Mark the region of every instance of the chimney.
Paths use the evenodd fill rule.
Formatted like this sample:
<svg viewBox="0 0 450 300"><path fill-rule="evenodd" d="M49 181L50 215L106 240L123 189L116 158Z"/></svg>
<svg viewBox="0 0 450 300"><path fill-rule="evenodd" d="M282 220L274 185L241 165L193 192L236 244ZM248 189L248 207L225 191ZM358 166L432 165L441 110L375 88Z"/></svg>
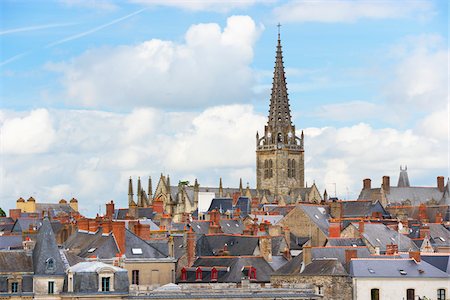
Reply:
<svg viewBox="0 0 450 300"><path fill-rule="evenodd" d="M96 232L98 228L97 222L93 219L88 219L88 231L91 232Z"/></svg>
<svg viewBox="0 0 450 300"><path fill-rule="evenodd" d="M213 209L210 213L209 212L210 216L211 225L220 225L220 213L215 209Z"/></svg>
<svg viewBox="0 0 450 300"><path fill-rule="evenodd" d="M162 214L164 210L164 205L163 201L159 198L157 198L157 199L153 201L153 211L157 214Z"/></svg>
<svg viewBox="0 0 450 300"><path fill-rule="evenodd" d="M284 235L286 242L288 249L289 247L288 251L290 248L290 240L291 242L290 235L290 231L289 227L285 226L286 227L283 227Z"/></svg>
<svg viewBox="0 0 450 300"><path fill-rule="evenodd" d="M36 243L28 237L27 236L23 242L22 241L23 248L27 256L31 256L32 254Z"/></svg>
<svg viewBox="0 0 450 300"><path fill-rule="evenodd" d="M414 259L417 262L415 263L419 263L421 260L420 251L410 251L409 253L409 257Z"/></svg>
<svg viewBox="0 0 450 300"><path fill-rule="evenodd" d="M359 223L359 230L360 234L364 233L364 228L365 224L363 220L360 220Z"/></svg>
<svg viewBox="0 0 450 300"><path fill-rule="evenodd" d="M168 237L168 248L169 256L171 257L175 257L174 250L175 245L174 243L174 239L172 235Z"/></svg>
<svg viewBox="0 0 450 300"><path fill-rule="evenodd" d="M345 261L348 266L352 258L356 258L358 257L357 250L355 249L346 249L345 252Z"/></svg>
<svg viewBox="0 0 450 300"><path fill-rule="evenodd" d="M369 178L367 178L363 180L363 189L371 189L371 179Z"/></svg>
<svg viewBox="0 0 450 300"><path fill-rule="evenodd" d="M82 218L78 220L77 223L78 230L88 231L89 229L89 220L85 218Z"/></svg>
<svg viewBox="0 0 450 300"><path fill-rule="evenodd" d="M169 230L171 229L172 219L170 215L168 214L163 214L163 215L160 221L160 227L163 227Z"/></svg>
<svg viewBox="0 0 450 300"><path fill-rule="evenodd" d="M112 222L112 230L117 244L119 249L120 255L126 254L125 253L126 248L125 241L125 224L124 222L116 221L117 222Z"/></svg>
<svg viewBox="0 0 450 300"><path fill-rule="evenodd" d="M383 190L387 193L390 193L390 177L388 176L383 176L382 179L382 186Z"/></svg>
<svg viewBox="0 0 450 300"><path fill-rule="evenodd" d="M303 261L305 266L312 262L312 247L310 246L303 246L302 250L303 256Z"/></svg>
<svg viewBox="0 0 450 300"><path fill-rule="evenodd" d="M190 229L187 233L187 257L187 261L188 267L191 267L193 264L195 260L196 254L196 237L195 232L192 231L192 228L190 228Z"/></svg>
<svg viewBox="0 0 450 300"><path fill-rule="evenodd" d="M272 237L270 236L260 236L259 240L259 244L260 252L263 258L268 262L272 262Z"/></svg>
<svg viewBox="0 0 450 300"><path fill-rule="evenodd" d="M426 205L423 203L422 202L419 206L419 220L426 223L427 221L428 223L428 218L427 209Z"/></svg>
<svg viewBox="0 0 450 300"><path fill-rule="evenodd" d="M145 240L150 240L150 225L146 224L141 224L138 220L137 224L134 225L134 233L142 239Z"/></svg>
<svg viewBox="0 0 450 300"><path fill-rule="evenodd" d="M423 225L419 230L420 239L422 239L429 236L430 232L430 229L428 225Z"/></svg>
<svg viewBox="0 0 450 300"><path fill-rule="evenodd" d="M330 213L331 217L337 219L341 219L343 214L342 207L343 206L341 201L334 201L330 202Z"/></svg>
<svg viewBox="0 0 450 300"><path fill-rule="evenodd" d="M441 212L437 212L435 218L435 223L439 223L439 224L443 222L442 212L441 214Z"/></svg>
<svg viewBox="0 0 450 300"><path fill-rule="evenodd" d="M442 176L438 176L437 179L437 187L440 192L444 192L444 177Z"/></svg>
<svg viewBox="0 0 450 300"><path fill-rule="evenodd" d="M115 208L113 200L111 200L110 203L106 203L106 216L107 218L112 220L114 215Z"/></svg>
<svg viewBox="0 0 450 300"><path fill-rule="evenodd" d="M386 246L386 255L394 255L398 253L398 245L396 244L389 244L387 245Z"/></svg>
<svg viewBox="0 0 450 300"><path fill-rule="evenodd" d="M18 209L11 209L9 210L9 214L10 218L12 218L15 222L19 217L20 219L21 214L21 210L20 208Z"/></svg>
<svg viewBox="0 0 450 300"><path fill-rule="evenodd" d="M101 223L102 231L105 234L109 234L112 230L112 221L110 220L106 220Z"/></svg>
<svg viewBox="0 0 450 300"><path fill-rule="evenodd" d="M339 221L335 220L331 220L330 222L329 231L329 237L332 238L339 238L341 233L341 224Z"/></svg>

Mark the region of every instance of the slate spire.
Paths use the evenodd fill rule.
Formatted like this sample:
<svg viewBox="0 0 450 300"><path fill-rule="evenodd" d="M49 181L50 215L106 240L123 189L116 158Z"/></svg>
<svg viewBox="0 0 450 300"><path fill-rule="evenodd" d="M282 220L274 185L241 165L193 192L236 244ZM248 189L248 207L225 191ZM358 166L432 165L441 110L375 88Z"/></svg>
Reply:
<svg viewBox="0 0 450 300"><path fill-rule="evenodd" d="M129 207L134 202L133 197L133 188L132 179L130 176L129 180L128 193L128 201Z"/></svg>
<svg viewBox="0 0 450 300"><path fill-rule="evenodd" d="M291 115L288 96L286 80L283 62L283 58L280 34L280 31L278 31L278 41L276 53L276 57L275 64L272 87L268 124L272 126L272 128L280 127L284 127L292 125L291 119Z"/></svg>
<svg viewBox="0 0 450 300"><path fill-rule="evenodd" d="M400 172L398 184L397 186L400 187L410 187L410 184L407 171L407 166L403 169L401 165L400 168Z"/></svg>
<svg viewBox="0 0 450 300"><path fill-rule="evenodd" d="M34 275L46 275L48 276L53 275L65 275L65 267L61 257L51 225L49 220L46 216L42 221L42 224L39 230L36 240L36 245L33 251L33 259Z"/></svg>

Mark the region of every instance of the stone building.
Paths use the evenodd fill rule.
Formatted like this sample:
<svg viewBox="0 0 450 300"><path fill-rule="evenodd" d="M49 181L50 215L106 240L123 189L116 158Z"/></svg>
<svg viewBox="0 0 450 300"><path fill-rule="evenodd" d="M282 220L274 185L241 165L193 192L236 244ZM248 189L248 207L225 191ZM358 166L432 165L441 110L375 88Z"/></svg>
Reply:
<svg viewBox="0 0 450 300"><path fill-rule="evenodd" d="M268 190L275 195L286 195L298 188L304 188L304 137L302 132L300 137L296 136L295 126L292 122L284 69L280 34L278 34L278 41L270 104L269 116L267 124L264 128L264 135L260 137L258 131L256 135L256 158L257 180L257 189Z"/></svg>

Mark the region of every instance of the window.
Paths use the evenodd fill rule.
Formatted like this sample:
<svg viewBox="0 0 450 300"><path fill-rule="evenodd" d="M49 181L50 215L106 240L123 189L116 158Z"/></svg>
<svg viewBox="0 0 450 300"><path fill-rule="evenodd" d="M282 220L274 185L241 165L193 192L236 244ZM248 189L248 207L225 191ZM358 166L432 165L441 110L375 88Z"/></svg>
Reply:
<svg viewBox="0 0 450 300"><path fill-rule="evenodd" d="M321 285L317 286L317 292L319 295L323 295L323 286L319 286Z"/></svg>
<svg viewBox="0 0 450 300"><path fill-rule="evenodd" d="M414 300L415 296L415 290L413 289L407 289L406 293L407 299L405 300Z"/></svg>
<svg viewBox="0 0 450 300"><path fill-rule="evenodd" d="M143 254L142 248L132 248L132 254L135 255L139 255Z"/></svg>
<svg viewBox="0 0 450 300"><path fill-rule="evenodd" d="M139 270L132 270L132 284L140 285L139 284Z"/></svg>
<svg viewBox="0 0 450 300"><path fill-rule="evenodd" d="M101 291L104 292L109 292L110 290L110 277L102 277L101 284Z"/></svg>
<svg viewBox="0 0 450 300"><path fill-rule="evenodd" d="M268 171L269 169L268 164L268 160L265 160L264 163L264 178L268 178Z"/></svg>
<svg viewBox="0 0 450 300"><path fill-rule="evenodd" d="M444 289L438 289L437 292L437 300L445 300L446 298L446 290Z"/></svg>
<svg viewBox="0 0 450 300"><path fill-rule="evenodd" d="M292 178L296 178L296 162L293 158L291 164L291 176Z"/></svg>
<svg viewBox="0 0 450 300"><path fill-rule="evenodd" d="M379 300L380 298L379 293L380 295L379 290L380 289L375 288L373 289L371 289L371 300Z"/></svg>
<svg viewBox="0 0 450 300"><path fill-rule="evenodd" d="M288 178L291 178L292 176L292 160L290 159L288 159Z"/></svg>
<svg viewBox="0 0 450 300"><path fill-rule="evenodd" d="M273 177L273 173L272 166L273 168L272 160L269 160L269 169L268 174L269 178L272 178Z"/></svg>
<svg viewBox="0 0 450 300"><path fill-rule="evenodd" d="M201 281L202 279L202 270L199 268L197 268L196 271L196 281Z"/></svg>
<svg viewBox="0 0 450 300"><path fill-rule="evenodd" d="M46 269L50 271L53 271L55 268L55 262L53 258L48 258L46 261Z"/></svg>
<svg viewBox="0 0 450 300"><path fill-rule="evenodd" d="M19 291L19 283L17 282L12 282L11 285L11 293L18 293Z"/></svg>
<svg viewBox="0 0 450 300"><path fill-rule="evenodd" d="M54 281L49 281L48 284L48 294L54 294Z"/></svg>
<svg viewBox="0 0 450 300"><path fill-rule="evenodd" d="M216 268L212 268L211 271L211 281L217 281L218 277L218 272Z"/></svg>

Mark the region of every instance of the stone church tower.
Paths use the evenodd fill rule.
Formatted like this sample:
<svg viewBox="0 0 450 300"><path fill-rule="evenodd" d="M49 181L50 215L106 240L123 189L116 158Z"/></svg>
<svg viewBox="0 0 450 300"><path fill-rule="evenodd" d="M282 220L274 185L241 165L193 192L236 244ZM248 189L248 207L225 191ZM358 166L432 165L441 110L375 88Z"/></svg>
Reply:
<svg viewBox="0 0 450 300"><path fill-rule="evenodd" d="M280 33L278 33L278 43L277 47L269 114L267 124L264 129L264 135L260 137L258 131L256 136L257 182L257 190L268 190L274 195L288 195L291 190L304 187L304 141L303 130L300 137L295 136L295 127L292 123L284 69Z"/></svg>

